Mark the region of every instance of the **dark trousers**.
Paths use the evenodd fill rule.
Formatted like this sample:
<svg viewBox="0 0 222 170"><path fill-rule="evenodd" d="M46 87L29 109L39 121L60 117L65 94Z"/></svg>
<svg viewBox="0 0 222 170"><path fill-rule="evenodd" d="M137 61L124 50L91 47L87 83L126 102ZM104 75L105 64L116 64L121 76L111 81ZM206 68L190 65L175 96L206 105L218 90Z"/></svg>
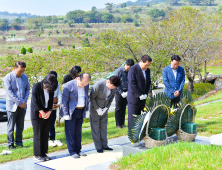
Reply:
<svg viewBox="0 0 222 170"><path fill-rule="evenodd" d="M175 99L171 99L171 109L173 105L174 108L178 108L178 105L176 105L180 102L180 98L173 98Z"/></svg>
<svg viewBox="0 0 222 170"><path fill-rule="evenodd" d="M135 117L135 115L141 115L141 111L144 110L145 105L145 101L147 100L142 100L144 101L140 101L142 102L137 104L138 105L134 104L128 103L128 128L133 121Z"/></svg>
<svg viewBox="0 0 222 170"><path fill-rule="evenodd" d="M108 111L107 111L101 116L100 117L96 111L91 111L90 114L90 118L91 132L93 140L96 150L103 149L101 148L106 148L108 147L107 132L108 113Z"/></svg>
<svg viewBox="0 0 222 170"><path fill-rule="evenodd" d="M115 97L116 105L115 112L116 126L121 126L125 124L125 118L126 108L127 102L127 98L122 98L121 94L117 91L116 92Z"/></svg>
<svg viewBox="0 0 222 170"><path fill-rule="evenodd" d="M48 144L49 132L51 120L51 114L50 117L47 119L32 119L33 133L34 131L33 140L33 147L34 155L37 156L42 156L48 152Z"/></svg>
<svg viewBox="0 0 222 170"><path fill-rule="evenodd" d="M81 135L82 131L83 115L83 109L75 109L72 115L71 120L65 120L65 129L67 144L68 150L70 154L70 155L77 154L81 152Z"/></svg>
<svg viewBox="0 0 222 170"><path fill-rule="evenodd" d="M52 120L51 118L50 132L49 136L50 140L55 140L55 128L56 114L56 110L53 110L51 114Z"/></svg>
<svg viewBox="0 0 222 170"><path fill-rule="evenodd" d="M15 139L16 145L21 145L23 144L22 139L22 135L24 128L24 120L26 112L26 110L19 107L18 107L16 111L14 112L7 111L8 122L7 125L7 135L8 145L14 145L14 128L16 124L16 126Z"/></svg>

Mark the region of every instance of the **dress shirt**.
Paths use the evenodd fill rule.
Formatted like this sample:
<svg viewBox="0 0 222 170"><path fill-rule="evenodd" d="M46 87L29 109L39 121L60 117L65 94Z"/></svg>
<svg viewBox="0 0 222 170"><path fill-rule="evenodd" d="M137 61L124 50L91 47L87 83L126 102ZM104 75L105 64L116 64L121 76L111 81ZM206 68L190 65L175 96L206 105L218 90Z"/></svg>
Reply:
<svg viewBox="0 0 222 170"><path fill-rule="evenodd" d="M17 87L19 91L20 95L19 97L22 98L23 94L22 83L22 77L17 77L16 75Z"/></svg>
<svg viewBox="0 0 222 170"><path fill-rule="evenodd" d="M111 93L111 88L110 90L107 86L107 89L106 100L108 99Z"/></svg>
<svg viewBox="0 0 222 170"><path fill-rule="evenodd" d="M45 104L45 108L48 108L49 94L48 90L46 89L42 89L44 90Z"/></svg>
<svg viewBox="0 0 222 170"><path fill-rule="evenodd" d="M77 85L78 89L78 103L76 107L85 107L85 88L83 87L78 87Z"/></svg>
<svg viewBox="0 0 222 170"><path fill-rule="evenodd" d="M171 65L171 67L176 81L177 73L177 68L175 71Z"/></svg>
<svg viewBox="0 0 222 170"><path fill-rule="evenodd" d="M148 69L144 70L141 68L141 69L143 73L145 81L146 79L146 70Z"/></svg>

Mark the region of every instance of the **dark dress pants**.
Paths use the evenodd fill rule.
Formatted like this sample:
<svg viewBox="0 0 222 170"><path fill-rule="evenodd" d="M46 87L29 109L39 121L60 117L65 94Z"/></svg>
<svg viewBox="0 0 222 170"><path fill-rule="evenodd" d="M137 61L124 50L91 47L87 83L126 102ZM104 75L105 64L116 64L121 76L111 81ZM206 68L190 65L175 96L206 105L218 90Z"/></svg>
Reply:
<svg viewBox="0 0 222 170"><path fill-rule="evenodd" d="M173 98L175 99L171 99L171 109L173 105L174 108L178 108L178 105L176 105L180 102L180 98Z"/></svg>
<svg viewBox="0 0 222 170"><path fill-rule="evenodd" d="M65 120L65 129L67 144L68 150L70 154L70 155L77 154L81 152L81 135L82 131L83 115L83 110L85 109L75 109L72 115L71 120Z"/></svg>
<svg viewBox="0 0 222 170"><path fill-rule="evenodd" d="M129 127L131 123L132 123L136 115L141 115L141 111L144 110L145 105L146 101L147 100L141 100L141 102L137 104L134 104L128 103L128 127Z"/></svg>
<svg viewBox="0 0 222 170"><path fill-rule="evenodd" d="M126 108L127 102L127 98L123 98L119 92L117 91L116 90L115 99L116 105L115 112L116 126L123 126L125 123L125 118Z"/></svg>
<svg viewBox="0 0 222 170"><path fill-rule="evenodd" d="M56 110L53 110L51 114L52 120L51 118L50 132L49 136L50 140L55 140L55 128L56 114Z"/></svg>
<svg viewBox="0 0 222 170"><path fill-rule="evenodd" d="M17 145L21 145L23 144L22 139L22 135L24 127L24 120L26 112L26 110L22 108L18 107L16 111L14 112L7 111L8 122L7 125L7 135L8 145L14 145L14 128L16 124L15 140L16 144Z"/></svg>
<svg viewBox="0 0 222 170"><path fill-rule="evenodd" d="M50 117L47 119L41 119L43 118L37 119L32 119L33 133L34 131L33 140L33 147L34 155L37 156L42 156L48 152L48 143L49 133L51 121L51 114Z"/></svg>

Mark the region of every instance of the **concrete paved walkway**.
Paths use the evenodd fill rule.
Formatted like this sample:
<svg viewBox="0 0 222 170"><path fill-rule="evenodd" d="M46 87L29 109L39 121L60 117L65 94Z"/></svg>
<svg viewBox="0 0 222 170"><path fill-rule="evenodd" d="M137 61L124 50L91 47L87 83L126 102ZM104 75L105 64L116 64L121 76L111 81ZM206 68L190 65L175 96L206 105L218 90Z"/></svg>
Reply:
<svg viewBox="0 0 222 170"><path fill-rule="evenodd" d="M91 166L95 166L98 164L105 163L108 161L116 161L116 158L122 156L119 156L121 148L120 147L124 144L130 143L130 142L127 136L123 136L125 137L116 138L108 140L108 146L113 147L114 151L109 151L110 152L114 152L112 156L109 155L108 150L107 152L98 154L100 153L95 152L95 149L94 144L90 144L82 146L82 152L84 152L87 154L89 154L92 159L90 162L89 160L84 162L84 168L90 167ZM3 170L42 170L53 169L52 166L55 167L52 163L51 165L46 163L39 163L34 160L34 157L33 157L22 160L16 161L0 164L0 169ZM48 154L52 159L53 163L57 162L55 161L57 158L58 162L56 163L60 163L62 162L58 159L63 159L65 158L71 161L75 158L69 159L71 158L68 152L68 150L63 150L65 151L56 152ZM83 165L78 167L78 163L74 164L72 163L74 162L70 162L70 167L72 167L68 169L76 170L83 169ZM100 161L92 161L97 159L97 156L104 156L102 163L100 159ZM86 159L86 157L84 158L80 158L79 161L81 161L81 159ZM101 169L97 167L97 169L95 170L99 170ZM47 167L47 166L51 166L52 167ZM76 161L78 160L74 160L72 161Z"/></svg>

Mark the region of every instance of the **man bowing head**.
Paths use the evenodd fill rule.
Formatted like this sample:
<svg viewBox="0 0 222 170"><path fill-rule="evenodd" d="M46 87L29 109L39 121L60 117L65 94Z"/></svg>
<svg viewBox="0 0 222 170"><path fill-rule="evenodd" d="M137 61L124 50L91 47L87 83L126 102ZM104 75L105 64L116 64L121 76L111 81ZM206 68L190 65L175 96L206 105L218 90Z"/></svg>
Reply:
<svg viewBox="0 0 222 170"><path fill-rule="evenodd" d="M60 114L65 120L65 129L67 144L68 150L70 154L73 158L80 158L80 156L86 156L86 154L82 153L81 150L81 136L83 119L85 116L88 109L88 93L89 89L90 75L85 73L81 73L80 76L70 81L63 85L62 103L62 107L60 113Z"/></svg>
<svg viewBox="0 0 222 170"><path fill-rule="evenodd" d="M142 110L144 109L146 103L146 99L148 95L151 83L150 74L150 69L148 68L150 65L152 61L151 57L147 55L143 55L145 56L142 56L140 62L129 69L128 78L128 94L127 98L128 102L128 128L136 115L140 115Z"/></svg>
<svg viewBox="0 0 222 170"><path fill-rule="evenodd" d="M107 132L108 113L108 109L110 108L112 102L115 95L116 89L121 83L119 77L115 76L111 76L111 77L107 79L103 79L95 83L92 88L90 94L90 120L92 137L95 145L95 147L98 153L103 153L103 150L112 150L114 149L108 147Z"/></svg>

